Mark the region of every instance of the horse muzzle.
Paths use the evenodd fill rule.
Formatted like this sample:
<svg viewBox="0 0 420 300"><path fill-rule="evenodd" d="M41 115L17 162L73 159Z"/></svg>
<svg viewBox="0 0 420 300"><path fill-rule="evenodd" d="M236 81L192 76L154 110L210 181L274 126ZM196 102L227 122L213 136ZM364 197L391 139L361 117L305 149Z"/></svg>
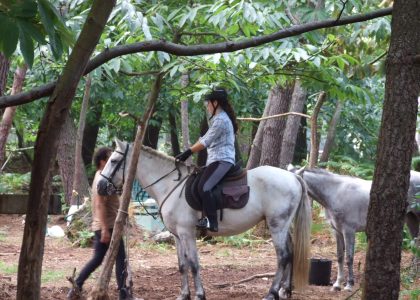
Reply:
<svg viewBox="0 0 420 300"><path fill-rule="evenodd" d="M119 193L119 189L115 187L115 185L111 182L103 179L99 181L97 185L97 191L99 195L104 196L110 196Z"/></svg>

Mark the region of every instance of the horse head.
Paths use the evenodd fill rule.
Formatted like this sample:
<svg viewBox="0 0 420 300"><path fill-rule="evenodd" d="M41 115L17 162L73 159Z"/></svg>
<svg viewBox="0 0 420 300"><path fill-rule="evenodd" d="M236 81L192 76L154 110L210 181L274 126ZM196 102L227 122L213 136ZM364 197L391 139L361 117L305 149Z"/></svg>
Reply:
<svg viewBox="0 0 420 300"><path fill-rule="evenodd" d="M130 150L130 144L121 141L116 138L116 148L109 158L104 168L101 172L102 177L99 181L97 187L98 194L103 196L116 194L117 193L121 193L124 184L125 178L126 168L128 164L128 159Z"/></svg>

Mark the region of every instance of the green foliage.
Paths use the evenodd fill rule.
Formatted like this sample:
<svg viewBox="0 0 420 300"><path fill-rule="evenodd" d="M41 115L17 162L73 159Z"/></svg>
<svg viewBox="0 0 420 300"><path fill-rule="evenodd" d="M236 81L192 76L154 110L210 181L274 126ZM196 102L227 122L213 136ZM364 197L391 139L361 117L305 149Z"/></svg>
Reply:
<svg viewBox="0 0 420 300"><path fill-rule="evenodd" d="M77 233L78 235L78 241L81 248L85 248L91 246L92 244L92 238L94 237L94 233L92 231L88 230L82 230Z"/></svg>
<svg viewBox="0 0 420 300"><path fill-rule="evenodd" d="M411 166L413 170L418 171L420 171L420 156L415 156L417 157L413 157L412 160Z"/></svg>
<svg viewBox="0 0 420 300"><path fill-rule="evenodd" d="M374 168L373 162L367 162L363 163L357 161L350 157L342 156L335 156L326 163L321 163L318 165L327 167L330 170L335 173L343 174L353 176L359 177L368 180L372 180Z"/></svg>
<svg viewBox="0 0 420 300"><path fill-rule="evenodd" d="M27 193L29 190L30 178L30 173L23 174L9 173L3 173L0 177L0 193L5 194L18 194Z"/></svg>
<svg viewBox="0 0 420 300"><path fill-rule="evenodd" d="M0 1L0 52L4 53L9 58L15 51L19 41L20 47L20 51L28 65L32 67L34 60L35 42L41 45L46 44L46 37L48 37L50 47L56 60L60 58L65 48L74 43L74 37L70 30L66 27L59 13L50 1L44 0L28 0L24 1Z"/></svg>
<svg viewBox="0 0 420 300"><path fill-rule="evenodd" d="M367 247L367 237L365 232L356 232L355 241L356 239L356 251L366 251Z"/></svg>

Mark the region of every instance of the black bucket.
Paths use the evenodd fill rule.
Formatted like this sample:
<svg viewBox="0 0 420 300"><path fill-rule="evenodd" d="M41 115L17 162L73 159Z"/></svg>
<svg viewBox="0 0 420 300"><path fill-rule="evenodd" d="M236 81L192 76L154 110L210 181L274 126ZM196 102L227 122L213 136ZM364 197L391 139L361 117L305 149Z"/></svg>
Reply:
<svg viewBox="0 0 420 300"><path fill-rule="evenodd" d="M311 259L310 262L309 285L314 285L325 286L330 285L330 281L331 271L332 261L327 259Z"/></svg>

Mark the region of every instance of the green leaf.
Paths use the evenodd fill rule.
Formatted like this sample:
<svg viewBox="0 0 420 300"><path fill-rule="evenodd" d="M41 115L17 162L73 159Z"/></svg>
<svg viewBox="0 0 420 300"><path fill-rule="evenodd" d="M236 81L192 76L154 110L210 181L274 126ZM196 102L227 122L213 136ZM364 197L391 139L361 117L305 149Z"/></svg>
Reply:
<svg viewBox="0 0 420 300"><path fill-rule="evenodd" d="M33 64L34 58L34 46L33 41L30 37L30 36L21 31L19 33L20 49L27 65L31 68Z"/></svg>
<svg viewBox="0 0 420 300"><path fill-rule="evenodd" d="M8 59L13 53L16 49L18 41L19 33L18 27L13 23L13 20L8 17L4 14L0 13L0 52L1 50Z"/></svg>
<svg viewBox="0 0 420 300"><path fill-rule="evenodd" d="M35 17L37 13L37 5L35 1L31 0L27 0L22 2L20 1L12 6L10 11L10 15L14 17L21 17L30 19L31 18Z"/></svg>
<svg viewBox="0 0 420 300"><path fill-rule="evenodd" d="M19 28L20 32L22 32L26 35L28 35L34 39L36 41L41 44L45 44L47 42L46 41L42 32L33 24L25 20L19 18L18 20L17 18L17 24Z"/></svg>

